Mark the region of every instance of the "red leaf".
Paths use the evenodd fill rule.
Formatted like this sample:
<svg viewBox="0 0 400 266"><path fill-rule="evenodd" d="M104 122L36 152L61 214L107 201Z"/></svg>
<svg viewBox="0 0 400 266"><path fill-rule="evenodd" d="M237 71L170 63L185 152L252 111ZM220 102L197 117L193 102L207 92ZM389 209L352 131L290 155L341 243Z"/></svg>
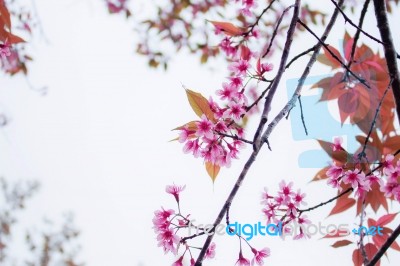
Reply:
<svg viewBox="0 0 400 266"><path fill-rule="evenodd" d="M325 47L323 47L324 53L325 56L327 61L323 62L323 63L328 65L332 67L332 69L335 69L341 67L341 65L338 60L335 59ZM336 55L339 60L344 61L341 56L337 49L332 46L329 46L329 50L333 52L332 53ZM321 63L321 60L320 61Z"/></svg>
<svg viewBox="0 0 400 266"><path fill-rule="evenodd" d="M377 220L376 225L379 226L383 227L384 226L388 224L393 221L397 214L398 213L393 213L395 214L388 214L381 217Z"/></svg>
<svg viewBox="0 0 400 266"><path fill-rule="evenodd" d="M224 22L210 21L217 29L223 31L226 35L233 36L238 36L242 34L243 34L243 30L229 22Z"/></svg>
<svg viewBox="0 0 400 266"><path fill-rule="evenodd" d="M352 259L355 266L362 266L363 264L363 257L360 249L353 250ZM364 246L368 260L371 260L378 250L376 246L374 244L370 243L369 243ZM374 265L378 266L380 265L380 261L379 261Z"/></svg>
<svg viewBox="0 0 400 266"><path fill-rule="evenodd" d="M324 238L335 238L347 236L350 234L349 230L334 229L330 231L329 230L328 234L323 237Z"/></svg>
<svg viewBox="0 0 400 266"><path fill-rule="evenodd" d="M353 243L352 241L346 240L339 240L341 241L337 241L333 244L331 246L335 248L346 246Z"/></svg>
<svg viewBox="0 0 400 266"><path fill-rule="evenodd" d="M328 216L330 216L339 213L343 212L355 205L356 202L357 201L351 198L347 198L341 197L336 202L336 204L334 208L333 208Z"/></svg>
<svg viewBox="0 0 400 266"><path fill-rule="evenodd" d="M318 141L320 145L329 156L337 162L341 164L345 164L347 162L348 156L347 152L342 150L334 151L332 150L333 145L332 143L321 140L318 140Z"/></svg>

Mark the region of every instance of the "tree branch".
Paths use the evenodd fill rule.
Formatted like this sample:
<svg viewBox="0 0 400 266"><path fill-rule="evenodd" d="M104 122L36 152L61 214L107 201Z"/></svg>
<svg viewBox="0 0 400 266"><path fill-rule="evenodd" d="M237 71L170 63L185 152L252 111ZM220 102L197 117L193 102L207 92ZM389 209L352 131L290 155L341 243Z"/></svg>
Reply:
<svg viewBox="0 0 400 266"><path fill-rule="evenodd" d="M268 127L264 133L262 138L264 141L267 140L271 133L279 122L293 107L301 94L302 89L305 81L309 74L312 67L315 62L321 48L323 44L327 38L337 18L339 12L337 8L336 8L322 36L319 40L315 47L314 51L307 65L306 66L300 79L299 79L297 87L292 97L268 126ZM343 5L344 0L340 0L338 4L339 6Z"/></svg>
<svg viewBox="0 0 400 266"><path fill-rule="evenodd" d="M393 79L392 86L393 93L396 104L396 110L399 123L400 123L400 85L399 72L397 64L395 47L393 41L391 32L386 12L386 8L385 1L379 0L374 0L375 14L378 26L382 41L385 43L384 48L385 56L389 72L391 79Z"/></svg>
<svg viewBox="0 0 400 266"><path fill-rule="evenodd" d="M264 143L260 143L257 147L257 149L254 149L251 155L245 164L236 182L223 206L218 215L216 219L210 232L214 232L216 227L221 221L224 217L239 189L251 166L254 162L263 144ZM264 109L263 113L265 113L266 106L269 109L270 103L278 85L281 77L283 73L286 62L290 48L298 17L300 8L301 0L296 0L295 5L294 12L288 33L284 51L282 56L280 68L279 69L282 73L278 74L274 81L270 91L269 92L267 98L271 95L270 100L267 104L264 105ZM195 263L195 266L201 266L205 255L208 248L211 243L214 234L210 234L207 238ZM256 132L255 135L260 134L260 132ZM273 93L271 94L272 89ZM260 131L263 129L259 129Z"/></svg>
<svg viewBox="0 0 400 266"><path fill-rule="evenodd" d="M400 223L390 236L385 242L374 256L372 259L366 266L374 266L380 259L388 249L395 240L400 234Z"/></svg>
<svg viewBox="0 0 400 266"><path fill-rule="evenodd" d="M253 150L259 150L261 145L261 136L263 129L264 125L266 124L271 107L271 104L279 84L285 70L285 66L287 62L290 50L292 43L296 25L299 15L300 4L301 0L296 0L295 4L294 13L288 30L285 45L282 54L279 67L275 78L265 100L264 106L260 121L256 132L253 141Z"/></svg>

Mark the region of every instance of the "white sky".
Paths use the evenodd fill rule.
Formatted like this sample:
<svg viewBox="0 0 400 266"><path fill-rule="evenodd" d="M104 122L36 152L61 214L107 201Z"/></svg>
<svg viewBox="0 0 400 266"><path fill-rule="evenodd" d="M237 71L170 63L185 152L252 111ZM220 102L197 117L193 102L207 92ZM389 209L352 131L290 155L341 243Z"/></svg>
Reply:
<svg viewBox="0 0 400 266"><path fill-rule="evenodd" d="M41 190L28 205L28 210L20 218L28 225L38 225L44 216L53 219L70 209L75 215L75 223L81 230L82 258L89 266L170 265L175 260L171 255L165 256L156 243L151 221L154 210L162 207L175 208L173 198L164 193L165 185L174 183L188 186L182 194L182 210L203 223L212 223L237 177L251 149L246 149L230 169L223 169L213 187L200 160L183 154L181 144L167 142L176 136L170 129L196 118L188 104L181 84L210 96L226 77L225 64L219 63L211 68L198 65L198 57L180 55L175 57L168 72L148 69L145 59L134 54L135 37L130 24L120 17L108 15L101 1L60 1L38 0L37 6L49 44L36 39L33 52L35 61L30 67L30 80L36 88L45 85L50 89L48 95L43 97L28 88L24 79L1 77L0 106L12 120L8 126L1 129L0 144L0 175L12 180L35 178L42 183ZM283 120L271 137L272 153L264 149L255 163L232 205L231 219L253 223L262 219L259 197L264 186L275 192L281 179L295 182L295 186L308 193L307 200L310 206L330 198L336 192L323 184L307 184L318 169L299 168L297 162L299 154L306 149L319 148L315 141L293 141L289 122ZM351 255L355 245L335 250L329 246L335 241L316 238L306 241L283 241L269 237L251 240L257 248L271 247L272 256L267 260L267 265L352 265ZM238 241L221 237L215 240L217 244L217 258L205 265L233 265L238 256ZM308 214L313 222L356 224L353 211L326 219L333 204ZM274 106L274 114L288 100L283 84ZM314 40L307 36L304 42L296 47L296 51L302 51L314 44ZM343 36L343 29L336 29L330 39L336 45ZM399 265L400 255L391 249L389 256L392 265ZM285 74L283 82L299 76L299 67ZM374 16L368 16L368 30L376 36ZM329 74L328 69L319 67L313 74ZM389 265L388 259L384 258L382 265ZM391 211L398 211L398 204Z"/></svg>

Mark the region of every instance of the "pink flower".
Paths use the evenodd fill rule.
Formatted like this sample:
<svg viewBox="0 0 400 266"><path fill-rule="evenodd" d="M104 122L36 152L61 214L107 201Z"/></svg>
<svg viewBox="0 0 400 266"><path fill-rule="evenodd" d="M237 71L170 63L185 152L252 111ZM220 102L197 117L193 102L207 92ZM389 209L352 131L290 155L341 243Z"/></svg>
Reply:
<svg viewBox="0 0 400 266"><path fill-rule="evenodd" d="M385 159L382 164L383 168L385 174L387 174L393 171L394 170L393 159L394 161L394 156L392 154L388 154L385 158Z"/></svg>
<svg viewBox="0 0 400 266"><path fill-rule="evenodd" d="M305 193L301 193L300 188L297 192L297 193L294 194L293 199L295 205L298 206L299 206L300 204L305 205L307 204L302 200L304 199L306 195Z"/></svg>
<svg viewBox="0 0 400 266"><path fill-rule="evenodd" d="M253 251L254 257L251 262L251 265L255 265L253 264L257 263L257 265L264 265L264 259L270 256L270 250L269 248L265 248L259 251L253 248L251 249L252 253Z"/></svg>
<svg viewBox="0 0 400 266"><path fill-rule="evenodd" d="M291 182L287 184L286 183L283 179L279 184L280 191L277 193L283 196L283 199L285 203L289 201L291 196L295 194L294 193L292 190L293 182Z"/></svg>
<svg viewBox="0 0 400 266"><path fill-rule="evenodd" d="M183 191L184 190L186 186L184 184L183 188L182 186L171 185L167 185L166 188L166 192L174 196L177 202L179 203L179 193Z"/></svg>
<svg viewBox="0 0 400 266"><path fill-rule="evenodd" d="M252 31L252 36L256 38L257 40L260 36L260 32L258 27L254 27Z"/></svg>
<svg viewBox="0 0 400 266"><path fill-rule="evenodd" d="M183 256L184 258L183 254L179 259L172 264L172 266L183 266Z"/></svg>
<svg viewBox="0 0 400 266"><path fill-rule="evenodd" d="M299 234L293 237L294 240L297 240L310 238L310 236L304 232L305 231L301 228L300 227Z"/></svg>
<svg viewBox="0 0 400 266"><path fill-rule="evenodd" d="M225 53L228 57L233 57L235 56L237 52L237 48L233 46L231 40L228 38L224 38L221 42L219 46L221 47L221 48Z"/></svg>
<svg viewBox="0 0 400 266"><path fill-rule="evenodd" d="M216 94L221 97L219 98L222 100L232 100L236 93L237 93L236 89L229 84L225 83L222 84L223 88L224 89L218 90L217 89Z"/></svg>
<svg viewBox="0 0 400 266"><path fill-rule="evenodd" d="M269 63L262 63L261 65L260 59L260 57L257 62L256 68L256 72L257 76L263 76L264 73L267 72L271 71L273 69L273 65Z"/></svg>
<svg viewBox="0 0 400 266"><path fill-rule="evenodd" d="M234 76L229 78L230 80L230 84L229 84L232 88L237 89L241 87L243 82L242 78L239 76Z"/></svg>
<svg viewBox="0 0 400 266"><path fill-rule="evenodd" d="M195 262L194 258L191 258L190 262L190 266L195 266Z"/></svg>
<svg viewBox="0 0 400 266"><path fill-rule="evenodd" d="M169 228L165 230L160 232L159 233L157 237L158 242L158 246L162 246L164 250L165 253L171 252L174 254L178 253L177 252L176 245L179 243L180 239L173 231L173 229Z"/></svg>
<svg viewBox="0 0 400 266"><path fill-rule="evenodd" d="M354 190L355 189L358 187L358 184L362 184L364 183L365 175L363 172L359 173L359 170L355 169L357 170L348 170L345 174L343 178L343 182L346 184L348 184L350 183Z"/></svg>
<svg viewBox="0 0 400 266"><path fill-rule="evenodd" d="M188 140L184 146L183 149L184 153L187 153L192 152L195 158L199 157L200 153L201 155L200 146L198 142L198 139L194 139L196 140Z"/></svg>
<svg viewBox="0 0 400 266"><path fill-rule="evenodd" d="M397 187L398 189L399 184L397 183L391 182L387 182L386 184L380 187L380 191L384 192L385 197L390 197L395 194Z"/></svg>
<svg viewBox="0 0 400 266"><path fill-rule="evenodd" d="M334 164L327 170L326 174L329 178L338 179L343 173L343 168L341 167L339 167Z"/></svg>
<svg viewBox="0 0 400 266"><path fill-rule="evenodd" d="M249 62L245 60L241 59L240 59L236 62L235 62L229 66L229 70L230 70L236 74L237 75L241 76L245 76L250 66Z"/></svg>
<svg viewBox="0 0 400 266"><path fill-rule="evenodd" d="M216 245L214 242L212 242L207 250L205 255L204 258L207 259L213 259L215 257L215 253Z"/></svg>
<svg viewBox="0 0 400 266"><path fill-rule="evenodd" d="M194 133L196 132L194 131L192 131L188 129L188 126L185 126L185 127L181 129L179 136L179 141L180 143L184 143L188 138L188 137Z"/></svg>
<svg viewBox="0 0 400 266"><path fill-rule="evenodd" d="M207 117L203 114L201 118L201 121L197 122L196 123L197 127L196 136L201 137L203 136L207 138L212 138L213 136L213 125L211 121L209 121Z"/></svg>
<svg viewBox="0 0 400 266"><path fill-rule="evenodd" d="M244 266L250 266L250 261L247 259L243 257L242 252L243 251L240 251L238 260L237 261L235 264L235 265Z"/></svg>
<svg viewBox="0 0 400 266"><path fill-rule="evenodd" d="M342 189L342 187L340 187L340 181L341 183L340 179L336 179L336 178L329 177L327 181L327 184L333 187L334 188L338 188L339 191L343 190Z"/></svg>
<svg viewBox="0 0 400 266"><path fill-rule="evenodd" d="M236 122L240 121L242 115L245 114L245 109L244 109L242 104L239 104L234 102L230 102L228 105L228 110L227 108L226 115L230 118L231 118Z"/></svg>
<svg viewBox="0 0 400 266"><path fill-rule="evenodd" d="M335 139L334 137L334 143L332 144L332 148L334 152L337 151L344 150L341 145L343 141L344 140L340 137L336 137Z"/></svg>
<svg viewBox="0 0 400 266"><path fill-rule="evenodd" d="M9 44L7 40L5 40L3 44L0 44L0 57L2 58L9 57L11 54L11 45Z"/></svg>

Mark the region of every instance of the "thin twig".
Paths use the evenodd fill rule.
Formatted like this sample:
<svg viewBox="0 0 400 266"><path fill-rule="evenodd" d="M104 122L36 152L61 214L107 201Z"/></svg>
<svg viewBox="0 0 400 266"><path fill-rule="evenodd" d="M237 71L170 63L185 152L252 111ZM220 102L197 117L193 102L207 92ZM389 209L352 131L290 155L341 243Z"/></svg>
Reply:
<svg viewBox="0 0 400 266"><path fill-rule="evenodd" d="M244 37L248 36L253 30L255 26L257 26L259 22L265 13L271 8L273 4L276 0L272 0L268 6L263 10L259 16L257 16L256 20L253 24L249 26L249 30L244 33L243 34Z"/></svg>
<svg viewBox="0 0 400 266"><path fill-rule="evenodd" d="M376 110L374 118L371 125L370 129L364 142L363 148L361 152L358 155L359 159L361 160L362 157L366 157L366 153L365 152L367 145L368 142L372 132L375 126L377 118L381 108L383 102L386 95L390 88L392 84L393 80L391 79L380 101Z"/></svg>
<svg viewBox="0 0 400 266"><path fill-rule="evenodd" d="M298 210L299 214L299 215L305 212L308 212L323 206L330 203L346 194L353 191L353 188L351 187L346 190L342 192L336 196L324 202L322 202L319 204L309 208L301 210L301 209Z"/></svg>
<svg viewBox="0 0 400 266"><path fill-rule="evenodd" d="M293 62L294 62L301 57L315 50L316 46L315 44L314 46L301 53L297 55L291 60L289 62L286 66L285 68L288 69Z"/></svg>
<svg viewBox="0 0 400 266"><path fill-rule="evenodd" d="M357 44L360 34L361 30L362 32L362 27L368 8L370 1L371 0L366 0L364 3L360 16L359 21L357 28L356 34L355 34L349 61L347 67L350 69L353 62L354 57ZM335 4L337 4L332 0L330 0ZM341 13L345 16L343 12ZM347 18L346 21L348 21Z"/></svg>
<svg viewBox="0 0 400 266"><path fill-rule="evenodd" d="M299 19L298 22L301 25L311 34L322 44L332 56L336 60L341 64L343 68L344 68L354 77L364 85L368 88L370 88L370 87L366 82L365 80L361 78L348 68L347 65L338 58L337 55L330 50L329 45L322 41L309 27Z"/></svg>
<svg viewBox="0 0 400 266"><path fill-rule="evenodd" d="M285 13L291 8L295 6L293 4L285 9L284 10L279 19L276 26L275 26L270 42L268 47L266 51L263 55L262 58L263 58L268 55L272 46L274 40L277 35L278 29L280 25L283 20Z"/></svg>
<svg viewBox="0 0 400 266"><path fill-rule="evenodd" d="M304 117L302 103L301 99L301 95L299 95L298 100L299 100L300 108L301 116L301 120L303 125L304 131L305 129L305 133L308 137L308 131L305 123L305 119Z"/></svg>
<svg viewBox="0 0 400 266"><path fill-rule="evenodd" d="M343 11L342 9L339 9L340 12L343 16L346 22L347 22L365 35L371 39L383 45L385 43L375 37L373 36L361 29L361 27L357 26ZM333 0L330 1L338 8L338 4ZM366 0L366 2L369 2L369 0ZM363 10L365 5L364 3Z"/></svg>
<svg viewBox="0 0 400 266"><path fill-rule="evenodd" d="M285 44L280 61L280 64L276 76L268 93L265 99L264 106L259 124L253 140L253 150L257 150L260 148L262 140L261 141L261 136L264 126L268 119L268 115L271 109L271 104L276 92L284 72L285 72L285 68L288 58L293 39L294 34L296 27L296 23L299 17L299 13L300 5L299 7L300 0L296 0L294 14L291 21L287 34L287 36Z"/></svg>
<svg viewBox="0 0 400 266"><path fill-rule="evenodd" d="M302 89L305 81L309 74L311 69L315 62L321 48L323 44L327 38L337 18L339 12L336 8L322 36L319 40L315 47L314 51L308 63L305 68L301 77L298 81L297 87L292 97L276 116L269 124L268 127L263 134L262 138L264 141L268 139L271 133L277 125L293 107L301 94ZM343 5L344 0L339 0L339 6Z"/></svg>
<svg viewBox="0 0 400 266"><path fill-rule="evenodd" d="M226 137L231 138L235 140L239 140L246 143L251 144L253 144L253 142L239 137L236 135L231 135L220 132L215 132L219 135Z"/></svg>
<svg viewBox="0 0 400 266"><path fill-rule="evenodd" d="M361 252L363 259L365 265L367 265L369 261L368 258L365 248L363 240L365 232L362 230L360 230L360 246ZM363 227L363 223L365 212L365 198L362 202L361 211L360 219L360 223L359 228L361 228Z"/></svg>

